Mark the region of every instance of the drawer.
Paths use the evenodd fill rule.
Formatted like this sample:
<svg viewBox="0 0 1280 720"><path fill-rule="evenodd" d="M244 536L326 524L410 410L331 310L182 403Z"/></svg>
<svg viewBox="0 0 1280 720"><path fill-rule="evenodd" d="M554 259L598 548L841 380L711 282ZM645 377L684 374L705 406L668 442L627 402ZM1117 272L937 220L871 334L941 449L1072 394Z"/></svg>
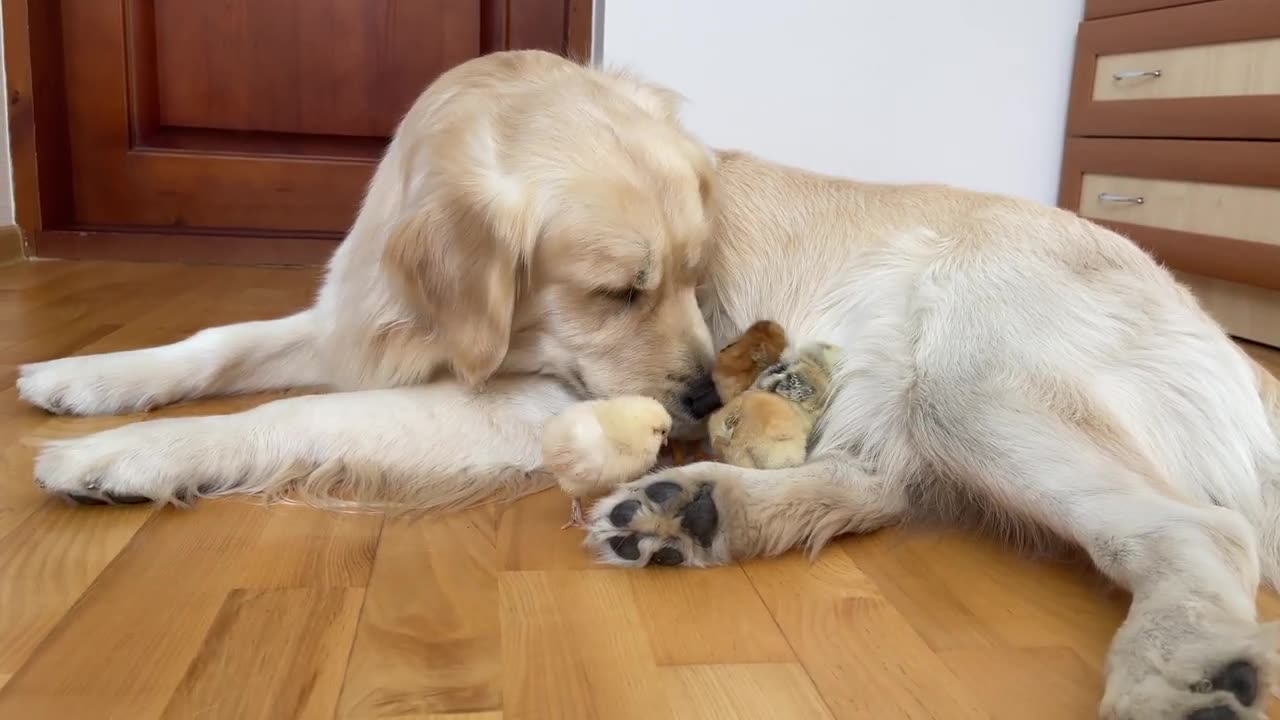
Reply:
<svg viewBox="0 0 1280 720"><path fill-rule="evenodd" d="M1175 277L1195 294L1201 306L1232 336L1275 347L1280 347L1280 291L1262 289L1182 272L1175 271Z"/></svg>
<svg viewBox="0 0 1280 720"><path fill-rule="evenodd" d="M1093 139L1073 137L1066 142L1059 204L1128 236L1171 268L1215 279L1280 291L1280 144L1231 141Z"/></svg>
<svg viewBox="0 0 1280 720"><path fill-rule="evenodd" d="M1101 56L1097 59L1091 99L1098 102L1135 100L1280 95L1280 37L1267 39L1230 42L1152 51Z"/></svg>
<svg viewBox="0 0 1280 720"><path fill-rule="evenodd" d="M1270 0L1216 0L1082 23L1078 37L1068 127L1068 135L1103 137L1180 137L1238 139L1280 139L1280 4Z"/></svg>

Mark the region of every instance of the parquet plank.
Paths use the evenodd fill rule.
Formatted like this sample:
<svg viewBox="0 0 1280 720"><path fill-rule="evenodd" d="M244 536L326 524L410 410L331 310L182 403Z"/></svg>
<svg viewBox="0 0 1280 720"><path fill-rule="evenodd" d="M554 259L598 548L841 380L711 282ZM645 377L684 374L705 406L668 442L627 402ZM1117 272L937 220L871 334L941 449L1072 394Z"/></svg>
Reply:
<svg viewBox="0 0 1280 720"><path fill-rule="evenodd" d="M159 717L186 676L184 693L193 698L203 697L215 679L253 671L256 662L272 661L278 669L272 676L255 678L265 694L282 694L315 681L327 683L313 692L330 693L335 700L348 645L353 640L355 612L350 596L339 587L326 595L317 589L338 576L360 585L361 570L347 567L358 553L332 554L333 541L324 538L336 528L340 536L351 531L339 522L311 529L312 540L294 563L276 564L274 575L244 571L259 561L265 547L270 548L273 519L279 511L236 501L203 502L195 512L164 510L153 517L0 692L0 717L45 718L91 717L137 719ZM316 598L299 606L316 617L350 617L350 622L334 620L325 628L311 627L317 635L339 634L310 648L321 654L336 646L337 670L316 671L318 660L289 653L294 642L288 632L278 641L257 633L267 651L252 646L253 624L242 626L232 621L232 640L210 650L205 643L220 640L209 632L231 595L245 584L278 589L293 582L311 586ZM293 627L273 600L249 607L250 619L262 608L261 624L278 615L280 629ZM113 518L121 508L67 511L78 518L94 513ZM192 662L201 657L217 659L219 670L204 672ZM377 525L366 523L369 543L376 537ZM299 572L299 568L313 568L310 574ZM284 650L270 650L274 641Z"/></svg>
<svg viewBox="0 0 1280 720"><path fill-rule="evenodd" d="M1102 676L1071 649L1062 647L988 650L965 650L944 652L939 654L946 665L990 713L993 720L1077 720L1096 716L1103 689Z"/></svg>
<svg viewBox="0 0 1280 720"><path fill-rule="evenodd" d="M657 665L739 664L754 663L788 664L796 662L795 655L741 568L733 566L720 568L627 573L638 612L633 621L637 630L648 637Z"/></svg>
<svg viewBox="0 0 1280 720"><path fill-rule="evenodd" d="M0 543L4 543L5 537L49 500L39 489L29 476L35 449L16 444L6 447L0 443Z"/></svg>
<svg viewBox="0 0 1280 720"><path fill-rule="evenodd" d="M759 673L723 671L724 665L698 665L658 666L650 642L652 636L638 620L643 610L635 601L627 570L593 570L580 572L530 571L505 571L500 579L504 662L504 716L508 718L616 718L705 717L713 695L749 693L750 687L734 688L735 682L756 677L767 687L785 687L785 692L770 693L766 702L756 704L776 717L809 717L817 704L811 682L796 662L770 676L768 669ZM716 692L699 698L698 691L716 687ZM760 668L783 667L778 664L764 663ZM699 571L672 571L673 576ZM743 627L739 634L757 629Z"/></svg>
<svg viewBox="0 0 1280 720"><path fill-rule="evenodd" d="M874 584L838 546L824 551L814 563L797 553L743 566L835 718L984 718L989 716Z"/></svg>
<svg viewBox="0 0 1280 720"><path fill-rule="evenodd" d="M978 622L992 631L1006 647L1034 648L1059 645L1071 648L1099 672L1111 638L1127 613L1129 598L1090 567L1079 563L1023 556L994 542L954 532L923 540L920 556L937 555L938 548L945 544L949 551L947 564L934 564L939 587L947 588L974 615ZM1080 616L1088 616L1091 620L1087 627L1081 627ZM1027 576L1035 576L1036 582L1025 582Z"/></svg>
<svg viewBox="0 0 1280 720"><path fill-rule="evenodd" d="M583 635L582 619L563 600L564 585L574 581L574 575L566 574L554 577L541 571L508 571L501 574L499 584L502 651L505 665L503 671L503 702L504 720L565 717L586 719L611 717L613 710L627 711L620 703L610 703L600 707L596 706L588 676L590 668L584 653L584 640L603 642L604 638Z"/></svg>
<svg viewBox="0 0 1280 720"><path fill-rule="evenodd" d="M438 713L483 713L501 709L502 658L499 630L497 554L494 543L494 510L490 507L479 507L464 512L428 518L396 518L386 521L344 684L338 718L353 720L423 717Z"/></svg>
<svg viewBox="0 0 1280 720"><path fill-rule="evenodd" d="M369 582L383 521L383 514L329 512L309 507L272 506L268 511L254 506L249 512L267 512L265 525L256 543L254 561L245 565L235 583L237 588L332 588L365 587ZM230 499L226 502L257 506L261 503L253 498Z"/></svg>
<svg viewBox="0 0 1280 720"><path fill-rule="evenodd" d="M284 717L300 720L327 720L333 716L364 592L361 588L287 588L270 590L233 590L228 594L201 647L161 717L165 720L276 720Z"/></svg>
<svg viewBox="0 0 1280 720"><path fill-rule="evenodd" d="M1068 646L1101 672L1101 662L1112 635L1127 610L1127 596L1082 562L1024 556L993 541L975 537L959 531L919 533L908 531L883 533L873 537L844 539L837 544L881 587L888 598L935 650L978 650L982 648ZM1091 617L1088 626L1081 626L1080 616ZM1026 582L1027 576L1036 576L1036 582Z"/></svg>
<svg viewBox="0 0 1280 720"><path fill-rule="evenodd" d="M961 599L940 581L936 564L927 553L921 554L918 546L898 532L888 531L865 536L840 539L835 544L844 550L864 573L874 580L877 588L895 608L909 620L918 634L933 651L954 650L974 650L999 647L1001 642L997 633L979 619Z"/></svg>
<svg viewBox="0 0 1280 720"><path fill-rule="evenodd" d="M582 547L583 531L573 528L560 529L569 517L569 499L555 487L513 503L494 506L498 513L498 545L502 569L507 571L520 570L585 570L596 566L594 560Z"/></svg>
<svg viewBox="0 0 1280 720"><path fill-rule="evenodd" d="M266 512L247 513L233 503L205 503L198 512L161 511L99 579L0 693L0 716L36 720L87 717L136 720L159 717L198 651L240 568L251 561L255 542L266 523ZM91 511L112 518L117 507Z"/></svg>
<svg viewBox="0 0 1280 720"><path fill-rule="evenodd" d="M798 663L781 664L703 665L663 668L662 684L672 690L671 717L692 720L774 720L778 718L830 719L832 715L815 689L810 678Z"/></svg>
<svg viewBox="0 0 1280 720"><path fill-rule="evenodd" d="M56 499L42 499L40 504L5 535L0 543L0 674L13 674L29 659L38 646L72 607L103 570L130 541L152 512L148 507L110 508L76 508Z"/></svg>

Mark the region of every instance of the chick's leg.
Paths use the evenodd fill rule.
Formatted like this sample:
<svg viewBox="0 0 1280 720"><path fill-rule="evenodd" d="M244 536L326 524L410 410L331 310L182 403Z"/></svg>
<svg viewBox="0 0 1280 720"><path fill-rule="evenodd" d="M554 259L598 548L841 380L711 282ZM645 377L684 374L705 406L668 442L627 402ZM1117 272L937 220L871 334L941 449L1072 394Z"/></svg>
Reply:
<svg viewBox="0 0 1280 720"><path fill-rule="evenodd" d="M875 530L900 520L907 508L906 487L869 471L850 454L832 453L817 457L802 466L771 470L760 470L707 462L664 470L625 485L593 506L588 519L586 543L604 563L628 566L663 565L710 566L758 556L779 554L802 545L815 552L837 535Z"/></svg>
<svg viewBox="0 0 1280 720"><path fill-rule="evenodd" d="M568 522L561 526L561 529L576 528L586 528L586 521L583 513L580 498L572 498L570 518Z"/></svg>

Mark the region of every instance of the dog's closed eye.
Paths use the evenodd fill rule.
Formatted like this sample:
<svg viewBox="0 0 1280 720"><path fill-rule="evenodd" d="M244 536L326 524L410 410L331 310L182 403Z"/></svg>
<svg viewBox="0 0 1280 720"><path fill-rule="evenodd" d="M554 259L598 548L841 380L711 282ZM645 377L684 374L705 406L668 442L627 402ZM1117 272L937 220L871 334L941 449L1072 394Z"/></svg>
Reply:
<svg viewBox="0 0 1280 720"><path fill-rule="evenodd" d="M628 287L626 288L599 288L594 291L596 295L629 305L633 304L644 292L636 287Z"/></svg>

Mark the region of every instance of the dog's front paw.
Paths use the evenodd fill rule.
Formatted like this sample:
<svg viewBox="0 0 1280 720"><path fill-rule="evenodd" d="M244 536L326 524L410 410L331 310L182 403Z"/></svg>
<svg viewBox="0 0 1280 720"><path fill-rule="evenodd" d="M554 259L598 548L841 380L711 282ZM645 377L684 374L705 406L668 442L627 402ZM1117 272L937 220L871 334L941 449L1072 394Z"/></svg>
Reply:
<svg viewBox="0 0 1280 720"><path fill-rule="evenodd" d="M738 524L742 506L737 500L736 484L730 479L716 476L716 463L700 463L662 471L623 486L611 495L597 502L590 513L586 543L603 563L641 568L648 565L701 567L726 564L732 561L732 531Z"/></svg>
<svg viewBox="0 0 1280 720"><path fill-rule="evenodd" d="M83 505L134 504L148 502L181 502L190 498L199 474L189 461L180 438L170 437L164 425L175 420L137 423L75 439L48 443L41 450L35 464L36 483L44 490Z"/></svg>
<svg viewBox="0 0 1280 720"><path fill-rule="evenodd" d="M19 397L26 402L54 414L73 415L107 415L147 410L165 403L164 388L156 386L160 377L140 362L132 364L113 355L66 358L20 366L16 385Z"/></svg>

